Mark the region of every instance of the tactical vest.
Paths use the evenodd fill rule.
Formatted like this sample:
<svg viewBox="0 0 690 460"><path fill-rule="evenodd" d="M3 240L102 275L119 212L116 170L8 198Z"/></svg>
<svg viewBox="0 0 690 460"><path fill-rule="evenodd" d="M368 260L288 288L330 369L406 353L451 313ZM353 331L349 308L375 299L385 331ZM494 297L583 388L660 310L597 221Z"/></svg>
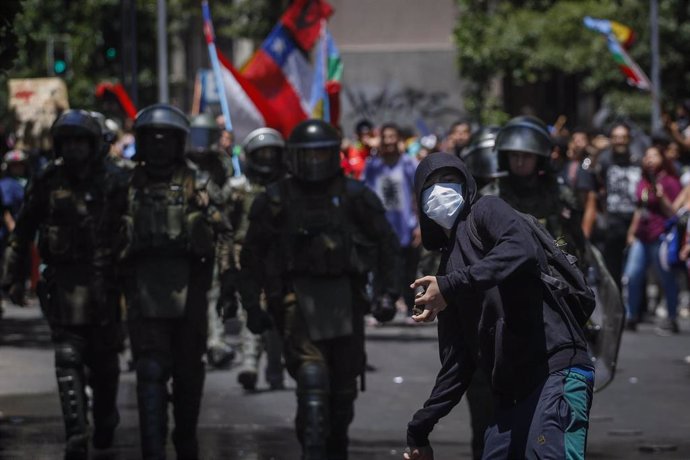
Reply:
<svg viewBox="0 0 690 460"><path fill-rule="evenodd" d="M38 246L42 258L47 266L37 287L37 292L44 313L52 324L77 325L100 323L118 320L119 312L116 289L110 287L107 278L97 294L105 297L106 303L94 304L94 258L98 251L108 252L110 248L98 247L97 228L105 221L106 199L117 179L118 172L106 167L102 174L98 172L87 182L83 182L76 186L66 176L61 166L48 166L53 170L47 173L45 185L46 210L39 228Z"/></svg>
<svg viewBox="0 0 690 460"><path fill-rule="evenodd" d="M269 185L266 190L278 222L280 244L282 257L280 271L284 274L295 276L327 276L331 277L361 273L369 269L357 247L368 245L356 227L353 202L357 197L355 188L363 186L352 181L338 181L325 193L306 193L295 184L291 178Z"/></svg>
<svg viewBox="0 0 690 460"><path fill-rule="evenodd" d="M563 245L563 249L577 257L580 268L584 268L584 239L581 228L581 213L576 210L575 197L570 188L555 181L540 181L539 185L525 193L520 194L513 188L508 180L501 180L499 196L518 211L536 217L539 221L559 243Z"/></svg>
<svg viewBox="0 0 690 460"><path fill-rule="evenodd" d="M211 256L213 252L213 234L203 212L190 206L194 191L194 172L186 168L178 168L169 182L148 183L141 186L130 186L128 194L128 215L131 227L131 240L125 255L172 256L181 256L192 255L200 257Z"/></svg>
<svg viewBox="0 0 690 460"><path fill-rule="evenodd" d="M104 208L104 190L94 186L83 189L76 188L66 180L58 180L55 184L51 184L48 194L47 216L40 227L39 242L39 248L41 256L47 264L68 264L91 263L96 243L95 231Z"/></svg>

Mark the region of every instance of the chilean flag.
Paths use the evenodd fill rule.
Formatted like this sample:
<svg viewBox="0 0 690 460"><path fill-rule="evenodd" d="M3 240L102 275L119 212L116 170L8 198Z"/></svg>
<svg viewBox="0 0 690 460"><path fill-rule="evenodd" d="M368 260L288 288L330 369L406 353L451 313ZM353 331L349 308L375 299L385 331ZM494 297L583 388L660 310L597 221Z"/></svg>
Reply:
<svg viewBox="0 0 690 460"><path fill-rule="evenodd" d="M226 96L232 111L233 128L237 140L241 141L252 131L259 128L268 126L278 130L285 136L292 128L274 108L270 102L243 76L238 72L227 58L221 52L217 51L221 69L221 75Z"/></svg>
<svg viewBox="0 0 690 460"><path fill-rule="evenodd" d="M302 50L308 51L312 49L314 45L319 38L321 30L321 21L330 17L333 13L333 7L323 0L295 0L286 11L281 18L280 22L291 32L295 40Z"/></svg>
<svg viewBox="0 0 690 460"><path fill-rule="evenodd" d="M290 34L284 26L277 24L263 44L241 71L243 77L255 87L266 99L277 113L279 113L286 131L281 131L284 136L288 135L290 130L297 124L307 118L313 76L313 70L305 55L295 43Z"/></svg>

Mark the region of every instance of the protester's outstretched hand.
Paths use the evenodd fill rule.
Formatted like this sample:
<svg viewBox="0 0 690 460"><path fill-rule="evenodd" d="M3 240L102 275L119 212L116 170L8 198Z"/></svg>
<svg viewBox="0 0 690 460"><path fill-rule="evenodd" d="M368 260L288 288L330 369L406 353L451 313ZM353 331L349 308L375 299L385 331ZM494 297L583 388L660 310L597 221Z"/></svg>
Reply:
<svg viewBox="0 0 690 460"><path fill-rule="evenodd" d="M406 460L433 460L434 458L433 451L430 445L423 447L415 447L413 448L407 447L402 457Z"/></svg>
<svg viewBox="0 0 690 460"><path fill-rule="evenodd" d="M424 294L415 298L415 306L423 307L424 311L420 314L412 316L413 320L419 322L430 322L434 321L437 315L446 308L447 304L440 291L436 276L425 276L413 282L410 286L413 290L420 286L425 288Z"/></svg>

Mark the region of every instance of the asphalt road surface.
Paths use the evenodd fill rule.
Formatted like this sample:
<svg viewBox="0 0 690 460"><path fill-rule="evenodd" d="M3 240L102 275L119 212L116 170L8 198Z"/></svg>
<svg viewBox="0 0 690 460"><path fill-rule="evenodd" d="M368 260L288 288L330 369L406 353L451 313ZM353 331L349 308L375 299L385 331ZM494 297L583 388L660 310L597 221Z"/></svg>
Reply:
<svg viewBox="0 0 690 460"><path fill-rule="evenodd" d="M596 395L592 409L588 448L588 459L690 459L690 366L684 359L690 352L690 321L682 319L680 335L659 337L652 325L643 325L638 332L624 334L618 376L609 387ZM392 326L367 328L369 364L373 367L367 374L367 391L357 399L355 420L351 427L351 460L400 459L404 447L406 423L430 392L439 365L434 326L407 326L399 320ZM53 358L48 329L35 305L24 309L8 306L0 324L0 459L56 459L62 456L63 430L52 364ZM199 430L202 459L281 460L299 460L300 452L292 424L295 408L294 383L286 376L287 389L269 392L265 383L260 380L258 392L247 393L236 383L237 365L225 370L208 370ZM134 374L125 371L121 378L119 398L122 419L113 449L92 452L92 458L119 460L139 458ZM468 409L464 401L434 429L431 439L437 459L471 459ZM171 443L168 457L175 458Z"/></svg>

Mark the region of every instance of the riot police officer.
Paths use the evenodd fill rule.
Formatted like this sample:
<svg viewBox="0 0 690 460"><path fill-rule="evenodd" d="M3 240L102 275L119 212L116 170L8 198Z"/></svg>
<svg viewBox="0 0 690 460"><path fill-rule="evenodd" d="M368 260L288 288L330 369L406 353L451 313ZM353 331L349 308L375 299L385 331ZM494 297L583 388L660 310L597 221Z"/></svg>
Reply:
<svg viewBox="0 0 690 460"><path fill-rule="evenodd" d="M233 225L235 229L235 243L238 254L243 244L249 223L249 211L256 197L265 190L267 185L280 179L286 175L285 150L285 141L279 132L271 128L266 127L253 130L243 141L243 150L245 154L245 169L246 181L238 182L233 188L236 201L234 212ZM282 360L282 340L276 328L271 328L259 336L248 330L245 325L242 330L242 362L238 375L238 382L247 390L254 390L258 379L258 367L264 348L267 355L265 378L271 389L280 389L284 387L284 368ZM264 301L261 308L265 308Z"/></svg>
<svg viewBox="0 0 690 460"><path fill-rule="evenodd" d="M233 170L230 158L219 150L218 143L221 132L213 117L206 112L195 116L191 119L186 156L190 167L195 170L198 184L204 184L209 197L209 205L213 210L227 214L232 212L234 200L232 194L230 181ZM231 292L219 292L219 282L218 277L214 277L214 284L209 296L217 302L209 302L208 315L207 361L212 367L220 369L229 367L235 356L235 351L226 338L225 329L222 317L222 310L227 303L236 304L234 289L227 283L223 283ZM226 276L232 272L227 271Z"/></svg>
<svg viewBox="0 0 690 460"><path fill-rule="evenodd" d="M126 198L120 204L125 210L123 233L126 237L120 253L126 273L125 292L128 302L128 325L135 363L142 456L147 459L165 459L168 399L172 400L175 426L172 436L178 458L190 459L199 458L196 431L204 382L204 364L202 358L206 348L207 324L207 293L211 286L215 252L222 273L233 268L229 259L233 233L222 212L211 206L204 185L196 182L196 174L184 161L185 142L189 129L189 120L179 109L167 104L156 104L140 110L134 124L137 141L136 165ZM172 378L172 396L168 395L168 383Z"/></svg>
<svg viewBox="0 0 690 460"><path fill-rule="evenodd" d="M476 181L478 190L480 195L498 195L498 179L506 176L507 172L499 170L498 159L497 153L494 149L496 137L501 127L492 125L481 128L472 135L468 144L459 157L466 163L468 169Z"/></svg>
<svg viewBox="0 0 690 460"><path fill-rule="evenodd" d="M363 318L369 304L364 294L368 271L376 272L378 283L375 291L379 300L373 313L381 320L390 320L395 313L393 302L399 295L396 274L397 238L385 217L383 206L375 194L358 181L344 177L340 168L340 136L332 126L322 120L308 120L296 125L288 139L288 166L292 175L271 184L254 201L249 217L250 221L241 255L241 289L243 305L247 309L249 329L257 334L274 322L283 336L287 370L297 382L297 404L296 427L305 460L347 459L348 428L354 416L354 403L357 393L357 377L363 373L365 364ZM259 300L263 288L271 316L260 308Z"/></svg>
<svg viewBox="0 0 690 460"><path fill-rule="evenodd" d="M112 226L100 224L117 220L118 216L109 215L104 206L110 195L126 189L127 173L105 160L104 141L100 125L88 112L81 110L67 110L57 119L51 128L56 158L29 184L24 203L6 252L4 285L14 303L24 305L24 285L29 265L29 248L37 231L40 256L46 265L37 289L42 309L50 325L55 352L55 368L66 433L65 458L76 459L87 458L89 435L85 386L89 385L93 391L92 412L94 425L93 442L95 448L110 448L119 418L116 402L119 373L118 353L121 349L123 336L119 311L120 290L115 280Z"/></svg>
<svg viewBox="0 0 690 460"><path fill-rule="evenodd" d="M577 208L575 197L568 188L559 186L557 179L549 170L549 162L553 144L548 128L540 119L530 116L520 116L512 119L499 131L495 143L495 149L498 154L499 169L508 173L506 177L499 179L499 196L509 203L516 210L530 214L540 220L554 237L565 240L568 245L567 250L576 255L582 262L584 251L584 237L580 228L581 215Z"/></svg>
<svg viewBox="0 0 690 460"><path fill-rule="evenodd" d="M499 179L500 196L517 210L535 216L563 246L564 250L577 257L578 268L588 275L588 281L595 292L596 308L585 330L590 348L595 358L597 381L595 389L599 390L608 384L614 376L625 312L620 293L598 250L585 239L581 226L582 208L571 188L559 182L549 170L549 164L552 142L547 126L537 117L521 116L510 120L498 133L495 146L498 156L499 169L508 172L507 176Z"/></svg>

